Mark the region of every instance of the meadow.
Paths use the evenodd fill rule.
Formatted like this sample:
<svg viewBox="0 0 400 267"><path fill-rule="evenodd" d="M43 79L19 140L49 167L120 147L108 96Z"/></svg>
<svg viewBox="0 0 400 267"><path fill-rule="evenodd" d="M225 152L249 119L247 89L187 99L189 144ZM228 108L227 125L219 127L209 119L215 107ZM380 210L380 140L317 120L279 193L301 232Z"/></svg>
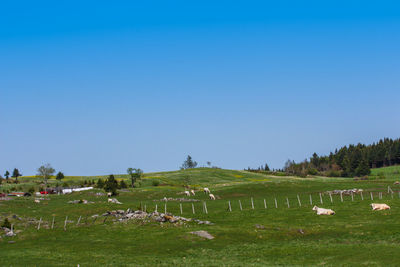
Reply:
<svg viewBox="0 0 400 267"><path fill-rule="evenodd" d="M400 178L397 174L399 166L373 170L370 180L356 180L349 178L308 177L304 178L273 176L242 171L202 168L169 172L145 174L140 187L121 191L116 197L123 205L107 203L107 197L95 194L105 192L98 189L66 195L50 195L39 203L34 203L34 197L22 197L0 202L0 221L7 216L17 229L22 231L14 237L4 237L0 239L0 266L94 266L102 265L125 266L255 266L288 265L313 266L323 265L372 266L396 266L400 264L396 256L400 251L400 234L398 230L400 215L400 186L393 183ZM96 221L90 216L112 210L145 208L154 211L156 203L159 211L163 211L166 203L168 212L180 216L180 203L175 201L155 201L166 197L181 198L185 182L189 181L192 188L199 191L192 198L200 200L194 203L195 215L190 202L182 202L183 217L212 221L213 225L199 225L193 222L182 225L163 223L134 221L122 222L104 221L102 217ZM331 203L327 190L363 188L363 201L360 194L343 196L343 203L339 195L333 195ZM332 209L337 213L332 216L317 216L311 208L315 205ZM371 211L371 202L386 203L392 207L390 211ZM196 230L204 230L216 237L210 241L188 233ZM104 178L100 177L67 177L66 181L79 184L82 180ZM209 188L218 200L212 201L199 190L205 186ZM37 223L28 224L26 218L43 219L41 229L37 230ZM95 203L91 204L68 204L68 201L84 199ZM33 186L36 177L22 177L21 181ZM375 177L378 172L386 172L384 180ZM65 216L71 221L64 232ZM206 202L208 215L202 209L202 201ZM54 229L49 229L53 216L56 222ZM393 189L394 194L387 193L388 185ZM152 180L160 181L159 186L153 186ZM129 179L124 175L118 175L118 179ZM379 192L383 192L382 199L378 198ZM227 207L230 201L232 211ZM372 192L374 200L369 199ZM253 199L254 210L250 200ZM76 225L80 216L80 224ZM240 211L239 200L242 206ZM21 220L12 215L17 215Z"/></svg>

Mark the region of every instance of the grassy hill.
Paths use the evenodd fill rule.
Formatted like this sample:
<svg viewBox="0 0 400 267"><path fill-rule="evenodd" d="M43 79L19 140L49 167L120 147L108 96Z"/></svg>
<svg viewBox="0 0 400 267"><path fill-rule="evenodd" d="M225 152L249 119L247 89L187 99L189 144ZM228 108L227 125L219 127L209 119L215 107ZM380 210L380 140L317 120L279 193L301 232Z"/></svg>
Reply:
<svg viewBox="0 0 400 267"><path fill-rule="evenodd" d="M371 169L371 178L375 178L380 179L380 177L384 179L393 180L399 180L400 182L400 165L396 165L398 166L393 166L385 167L381 168Z"/></svg>
<svg viewBox="0 0 400 267"><path fill-rule="evenodd" d="M5 266L77 266L111 265L120 266L134 265L147 266L228 266L303 265L309 266L338 264L355 266L370 265L380 266L385 265L394 266L398 264L397 258L393 256L399 253L400 235L398 231L400 212L399 185L393 185L393 178L354 181L348 178L332 178L314 177L310 178L278 177L240 171L201 168L190 170L146 174L141 187L120 191L117 198L123 205L107 203L106 197L95 194L103 192L98 189L66 195L52 195L35 204L32 198L20 198L0 202L0 222L7 216L20 232L16 237L4 237L0 239L0 265ZM110 210L144 207L153 211L158 204L158 210L164 210L164 202L158 201L164 197L183 198L183 180L187 176L192 188L208 186L217 197L217 201L211 201L200 191L191 197L201 202L193 202L196 214L192 213L191 202L182 202L183 216L211 221L215 225L200 225L193 223L181 225L136 222L131 220L127 223L104 221L102 217L96 221L90 216ZM345 196L342 203L339 195L334 195L331 202L326 190L345 189L364 188L363 201L361 195ZM328 217L317 216L311 207L315 205L335 209L336 215ZM372 201L386 203L392 207L390 211L372 212L369 205ZM205 240L188 233L196 230L205 230L216 237L212 240ZM180 215L180 203L175 201L166 202L168 212ZM68 204L69 200L86 199L94 204ZM162 180L162 186L151 186L153 179ZM62 226L67 215L70 221L65 232ZM208 214L203 213L202 201L207 202ZM54 215L56 229L48 229ZM387 186L391 186L395 194L387 194ZM37 230L37 222L42 217L42 228ZM228 211L228 200L231 204L232 212ZM88 177L76 178L68 177L77 181ZM265 229L259 229L254 225L262 225ZM382 199L378 198L379 192L383 193ZM374 195L374 200L370 200L370 193ZM83 218L77 226L78 217ZM253 198L254 210L250 203ZM320 203L320 193L324 204ZM30 223L27 219L37 219ZM239 200L242 206L240 211Z"/></svg>

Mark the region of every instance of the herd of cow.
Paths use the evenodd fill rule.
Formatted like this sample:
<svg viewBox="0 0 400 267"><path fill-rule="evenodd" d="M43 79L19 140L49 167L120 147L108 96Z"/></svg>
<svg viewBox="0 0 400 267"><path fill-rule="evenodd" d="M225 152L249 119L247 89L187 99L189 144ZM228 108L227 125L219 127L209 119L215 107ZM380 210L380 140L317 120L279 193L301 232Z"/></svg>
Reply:
<svg viewBox="0 0 400 267"><path fill-rule="evenodd" d="M312 210L316 211L317 213L317 215L333 215L336 213L331 209L320 208L316 206L314 206ZM371 205L372 210L385 210L390 209L390 206L386 205L388 204L383 204L373 203Z"/></svg>
<svg viewBox="0 0 400 267"><path fill-rule="evenodd" d="M214 195L214 194L211 193L209 189L210 188L203 188L203 192L206 194L208 194L211 200L215 200L216 199ZM193 189L189 191L184 191L184 193L185 195L190 197L192 193L193 197L195 195L195 191Z"/></svg>
<svg viewBox="0 0 400 267"><path fill-rule="evenodd" d="M331 209L327 209L314 206L312 210L315 211L317 215L333 215L336 213ZM372 203L371 206L372 210L384 210L391 209L389 208L391 207L386 204ZM203 192L206 194L208 194L211 200L215 200L216 199L215 197L208 188L203 188ZM184 191L184 193L185 195L190 197L191 195L195 196L195 192L193 189L189 191Z"/></svg>

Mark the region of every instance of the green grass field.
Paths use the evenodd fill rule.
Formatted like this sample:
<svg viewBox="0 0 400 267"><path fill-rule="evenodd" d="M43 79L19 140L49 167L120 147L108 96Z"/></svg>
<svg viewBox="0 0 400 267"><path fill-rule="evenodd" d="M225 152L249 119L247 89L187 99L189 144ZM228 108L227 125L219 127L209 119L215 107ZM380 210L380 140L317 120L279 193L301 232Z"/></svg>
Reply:
<svg viewBox="0 0 400 267"><path fill-rule="evenodd" d="M52 195L39 203L34 203L33 197L21 198L0 202L0 221L7 216L20 232L16 237L4 237L0 239L0 266L94 266L103 265L130 266L233 266L299 265L304 266L331 265L360 266L398 266L400 263L396 256L400 251L400 237L399 226L400 212L399 185L393 185L399 166L373 170L371 177L382 171L386 174L385 179L355 180L348 178L332 178L314 177L310 178L276 177L241 171L202 168L182 171L146 174L140 187L122 192L116 197L123 205L106 203L106 196L96 196L98 190L62 195ZM167 223L146 223L130 221L126 223L98 220L93 225L93 218L85 219L94 214L101 214L108 210L144 207L152 211L157 203L159 211L164 209L164 202L153 201L168 197L183 197L183 179L189 179L193 188L209 187L217 197L217 201L211 201L200 191L193 198L206 201L209 214L202 213L202 202L195 202L196 214L192 214L191 203L183 203L183 216L211 221L215 225L198 225L192 222L182 226ZM338 195L333 195L333 204L327 194L322 195L323 205L318 194L329 190L363 188L363 201L360 195L345 196L343 203ZM311 209L310 194L315 205L335 210L335 216L317 216ZM371 211L370 191L376 203L386 203L392 207L389 211ZM212 240L206 240L188 233L197 230L205 230L216 237ZM179 202L167 202L167 211L180 216ZM43 219L42 228L37 230L37 222L27 226L26 218ZM68 200L87 199L95 204L67 204ZM63 222L66 216L75 223L68 223L67 231L63 231ZM77 182L88 177L68 177L67 180ZM56 222L54 229L47 229L54 215ZM154 179L160 180L163 186L151 186ZM396 194L386 193L389 185ZM255 224L263 225L266 229L256 229ZM228 201L232 202L232 213L228 209ZM24 181L33 183L32 178L24 177ZM383 200L378 199L378 192L383 192ZM76 221L82 216L81 224L77 226ZM13 218L14 214L18 215L23 221ZM239 210L239 199L244 209ZM298 203L297 195L299 195L302 206ZM254 201L254 210L251 205L251 197ZM276 197L278 208L274 207ZM268 206L265 210L264 198ZM116 177L128 179L122 175Z"/></svg>

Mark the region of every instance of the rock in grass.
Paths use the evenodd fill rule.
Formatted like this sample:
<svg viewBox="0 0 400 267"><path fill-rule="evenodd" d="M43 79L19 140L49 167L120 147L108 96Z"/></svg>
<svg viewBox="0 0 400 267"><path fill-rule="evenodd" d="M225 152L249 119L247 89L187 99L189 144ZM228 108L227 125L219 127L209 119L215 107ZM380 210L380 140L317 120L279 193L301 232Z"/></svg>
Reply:
<svg viewBox="0 0 400 267"><path fill-rule="evenodd" d="M257 225L256 223L255 228L264 230L265 228L265 226L258 224Z"/></svg>
<svg viewBox="0 0 400 267"><path fill-rule="evenodd" d="M191 234L199 236L210 240L215 238L213 237L215 236L213 236L206 231L202 230L198 231L190 232Z"/></svg>

